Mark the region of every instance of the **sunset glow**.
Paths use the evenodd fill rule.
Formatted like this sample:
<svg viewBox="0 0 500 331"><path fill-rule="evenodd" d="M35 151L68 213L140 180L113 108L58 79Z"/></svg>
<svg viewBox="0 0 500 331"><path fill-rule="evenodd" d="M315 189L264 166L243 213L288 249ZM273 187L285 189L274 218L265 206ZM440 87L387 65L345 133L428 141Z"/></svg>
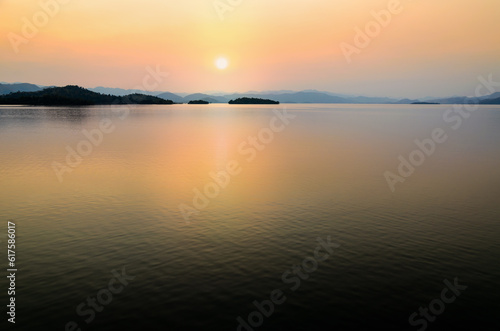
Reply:
<svg viewBox="0 0 500 331"><path fill-rule="evenodd" d="M0 0L0 201L4 274L3 317L13 330L242 331L393 330L499 330L500 239L500 0Z"/></svg>
<svg viewBox="0 0 500 331"><path fill-rule="evenodd" d="M213 1L175 1L171 0L121 1L73 0L63 4L55 0L56 9L43 9L37 0L16 1L8 0L0 2L0 79L6 82L28 82L45 85L76 84L87 87L102 86L132 88L142 81L146 68L159 66L170 75L157 89L174 92L202 92L210 90L233 91L288 89L296 90L313 89L344 93L410 97L464 94L474 88L474 77L500 67L500 45L498 41L500 2L495 0L400 1L399 9L370 41L368 45L352 55L352 63L347 62L341 47L343 43L354 45L357 32L377 21L374 17L388 8L389 0L374 0L369 2L340 0L330 1L245 1L222 12L216 10ZM222 75L223 59L214 67L222 49L230 63ZM27 21L34 25L34 30L27 26ZM14 34L24 39L14 39Z"/></svg>

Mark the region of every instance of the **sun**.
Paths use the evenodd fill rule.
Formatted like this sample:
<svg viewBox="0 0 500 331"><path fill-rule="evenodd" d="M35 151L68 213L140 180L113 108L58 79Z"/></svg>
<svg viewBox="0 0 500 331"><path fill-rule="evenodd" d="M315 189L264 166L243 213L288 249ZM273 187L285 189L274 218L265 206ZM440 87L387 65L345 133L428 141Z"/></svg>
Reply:
<svg viewBox="0 0 500 331"><path fill-rule="evenodd" d="M215 62L216 67L220 70L223 70L227 68L229 64L228 60L226 58L222 57L218 58L217 58Z"/></svg>

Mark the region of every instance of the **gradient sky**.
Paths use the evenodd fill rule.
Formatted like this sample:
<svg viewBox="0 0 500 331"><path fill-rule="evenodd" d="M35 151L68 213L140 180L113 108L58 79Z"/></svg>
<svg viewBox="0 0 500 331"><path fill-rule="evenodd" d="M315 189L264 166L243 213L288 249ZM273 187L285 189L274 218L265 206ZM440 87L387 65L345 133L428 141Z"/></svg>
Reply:
<svg viewBox="0 0 500 331"><path fill-rule="evenodd" d="M364 28L373 18L369 12L386 9L390 0L246 0L220 18L213 4L229 1L199 0L66 0L43 27L15 52L8 37L14 33L22 37L23 18L33 22L33 16L41 11L40 0L0 0L0 82L28 82L44 85L60 85L75 84L87 87L98 86L132 88L142 84L147 67L159 67L170 74L155 90L178 92L202 92L211 91L244 92L250 90L315 89L348 94L401 97L473 95L479 75L493 74L500 82L500 0L401 0L402 12L393 18L360 54L354 54L349 65L339 47L342 42L354 44L355 27ZM225 70L218 70L214 63L221 55L228 59L229 67ZM57 3L57 0L41 0L46 3Z"/></svg>

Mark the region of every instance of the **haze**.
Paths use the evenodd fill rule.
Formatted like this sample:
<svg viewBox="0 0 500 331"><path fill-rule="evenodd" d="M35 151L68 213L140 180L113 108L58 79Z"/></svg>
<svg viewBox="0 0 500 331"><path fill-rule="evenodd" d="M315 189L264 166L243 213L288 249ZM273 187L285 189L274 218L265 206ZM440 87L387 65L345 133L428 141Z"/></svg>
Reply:
<svg viewBox="0 0 500 331"><path fill-rule="evenodd" d="M228 1L198 0L183 1L163 0L125 1L66 0L48 21L28 42L20 44L16 53L9 38L9 32L22 36L23 17L32 22L33 15L42 10L38 0L3 0L0 6L0 82L26 82L44 85L60 85L75 84L85 87L98 86L132 88L140 84L148 68L160 67L169 74L156 90L188 93L212 91L243 92L250 90L295 90L314 89L349 94L415 98L429 96L472 95L479 75L500 74L500 44L498 40L500 4L499 0L423 0L417 1L401 0L402 11L372 39L370 45L353 56L349 64L339 46L343 43L354 44L355 27L363 28L374 19L371 12L388 9L389 0L318 0L312 1L284 0L257 0L245 1L220 15L214 5ZM223 71L214 64L222 57L229 62Z"/></svg>

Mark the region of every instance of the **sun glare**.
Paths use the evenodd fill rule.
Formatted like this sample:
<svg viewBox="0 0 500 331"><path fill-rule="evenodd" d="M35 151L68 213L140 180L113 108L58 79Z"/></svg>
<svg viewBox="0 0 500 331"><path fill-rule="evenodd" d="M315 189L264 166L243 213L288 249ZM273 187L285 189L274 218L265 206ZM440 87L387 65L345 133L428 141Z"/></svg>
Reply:
<svg viewBox="0 0 500 331"><path fill-rule="evenodd" d="M227 59L223 57L219 58L218 58L215 63L216 67L220 70L223 70L227 68L229 63Z"/></svg>

